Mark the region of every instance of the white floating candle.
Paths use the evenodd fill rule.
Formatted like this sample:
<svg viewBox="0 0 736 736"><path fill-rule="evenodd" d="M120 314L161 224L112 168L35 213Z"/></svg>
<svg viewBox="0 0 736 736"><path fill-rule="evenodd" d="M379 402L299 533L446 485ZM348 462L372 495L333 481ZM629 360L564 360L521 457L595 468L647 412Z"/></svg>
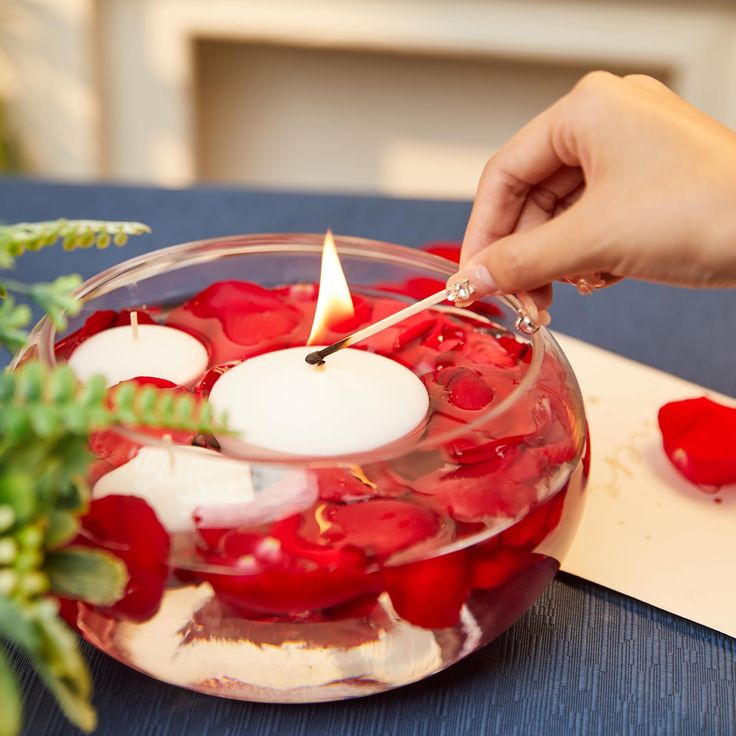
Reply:
<svg viewBox="0 0 736 736"><path fill-rule="evenodd" d="M185 531L193 528L192 514L195 510L210 506L218 507L220 514L224 514L223 506L230 505L239 507L253 501L254 495L250 467L245 463L225 458L215 452L203 448L191 447L180 449L149 446L141 448L133 459L100 478L94 486L92 495L94 499L113 494L133 495L142 498L150 505L165 528L170 531Z"/></svg>
<svg viewBox="0 0 736 736"><path fill-rule="evenodd" d="M160 325L138 324L110 328L92 336L80 344L69 358L68 363L80 380L85 381L97 374L105 375L108 386L139 376L155 377L168 380L180 385L190 383L205 370L208 362L208 355L203 343L184 331Z"/></svg>
<svg viewBox="0 0 736 736"><path fill-rule="evenodd" d="M427 413L429 401L427 392L421 380L408 369L396 362L379 355L349 348L339 351L320 367L308 366L303 359L316 347L297 347L277 351L250 358L227 372L214 384L209 399L217 412L227 411L229 429L239 433L243 442L279 452L302 456L332 456L372 450L406 436L421 424ZM222 436L221 444L227 448L233 441Z"/></svg>

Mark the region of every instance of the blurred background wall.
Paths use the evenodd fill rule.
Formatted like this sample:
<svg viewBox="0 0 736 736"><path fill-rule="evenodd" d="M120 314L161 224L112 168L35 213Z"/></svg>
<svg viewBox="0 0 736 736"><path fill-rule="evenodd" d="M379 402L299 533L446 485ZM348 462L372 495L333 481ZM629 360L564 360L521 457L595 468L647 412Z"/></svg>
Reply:
<svg viewBox="0 0 736 736"><path fill-rule="evenodd" d="M595 68L652 74L723 122L736 127L736 4L731 0L699 0L698 4L671 0L127 0L0 0L0 167L48 178L83 179L97 178L178 185L201 181L287 189L377 192L410 196L471 197L484 160L518 127L568 89L585 71Z"/></svg>

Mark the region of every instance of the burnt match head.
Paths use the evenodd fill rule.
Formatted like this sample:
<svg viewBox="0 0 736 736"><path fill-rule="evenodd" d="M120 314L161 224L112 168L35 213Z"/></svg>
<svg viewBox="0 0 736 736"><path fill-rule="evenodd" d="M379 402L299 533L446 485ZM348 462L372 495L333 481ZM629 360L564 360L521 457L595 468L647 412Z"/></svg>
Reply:
<svg viewBox="0 0 736 736"><path fill-rule="evenodd" d="M308 354L305 358L306 363L313 366L319 366L324 364L326 357L349 345L349 338L345 338L341 340L317 351Z"/></svg>
<svg viewBox="0 0 736 736"><path fill-rule="evenodd" d="M305 357L305 361L308 365L317 366L323 365L325 361L322 356L321 351L317 351L310 353Z"/></svg>

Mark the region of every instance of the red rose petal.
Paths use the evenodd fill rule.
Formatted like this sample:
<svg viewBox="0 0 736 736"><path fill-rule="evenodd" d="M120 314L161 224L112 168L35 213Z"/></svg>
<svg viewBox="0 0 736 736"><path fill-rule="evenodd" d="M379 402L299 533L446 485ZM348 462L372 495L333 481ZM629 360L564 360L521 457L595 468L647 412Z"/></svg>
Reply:
<svg viewBox="0 0 736 736"><path fill-rule="evenodd" d="M460 262L461 247L462 243L438 241L428 243L422 246L422 250L446 259L456 263Z"/></svg>
<svg viewBox="0 0 736 736"><path fill-rule="evenodd" d="M520 341L510 336L501 336L495 339L499 345L504 348L508 354L517 360L528 364L531 360L533 352L531 344Z"/></svg>
<svg viewBox="0 0 736 736"><path fill-rule="evenodd" d="M366 573L366 556L353 546L339 550L312 545L297 534L301 518L296 516L274 525L273 534L267 537L238 531L228 532L220 541L221 554L205 553L205 559L212 564L232 568L227 572L202 572L202 577L210 582L219 598L236 607L246 615L261 614L292 615L334 607L365 595L377 592L377 576Z"/></svg>
<svg viewBox="0 0 736 736"><path fill-rule="evenodd" d="M422 344L435 350L448 351L457 349L462 347L466 338L465 330L458 325L441 316L436 318L433 327L427 336L422 340Z"/></svg>
<svg viewBox="0 0 736 736"><path fill-rule="evenodd" d="M345 502L362 500L373 497L376 493L374 485L362 481L352 472L345 468L321 468L314 471L317 479L319 498L325 501L334 501Z"/></svg>
<svg viewBox="0 0 736 736"><path fill-rule="evenodd" d="M482 436L478 433L473 433L473 436L465 436L449 441L446 446L446 451L449 459L453 462L464 465L487 462L505 454L508 448L518 445L525 439L520 435L489 440L485 442L478 440Z"/></svg>
<svg viewBox="0 0 736 736"><path fill-rule="evenodd" d="M118 313L112 310L98 310L88 317L82 327L59 341L55 346L55 354L58 359L67 360L75 349L83 342L90 337L112 327L130 324L130 313L134 310L138 313L139 324L154 324L155 320L144 309L131 310L124 310Z"/></svg>
<svg viewBox="0 0 736 736"><path fill-rule="evenodd" d="M454 553L395 567L384 568L384 577L386 588L396 612L409 623L426 628L435 629L449 627L458 623L461 609L470 593L471 572L467 550L461 550Z"/></svg>
<svg viewBox="0 0 736 736"><path fill-rule="evenodd" d="M436 293L445 288L445 282L435 279L420 277L422 278L413 278L401 283L395 283L377 284L376 288L383 291L391 293L396 293L409 296L417 300L421 300Z"/></svg>
<svg viewBox="0 0 736 736"><path fill-rule="evenodd" d="M321 511L322 523L329 522L328 526L321 532L321 537L330 543L339 546L347 544L364 549L372 558L385 559L394 553L434 536L440 529L439 518L429 510L416 504L394 499L375 499L351 504L329 505Z"/></svg>
<svg viewBox="0 0 736 736"><path fill-rule="evenodd" d="M549 532L550 514L550 507L548 503L543 503L512 526L501 533L500 538L503 544L510 547L524 547L533 548L541 542Z"/></svg>
<svg viewBox="0 0 736 736"><path fill-rule="evenodd" d="M472 332L467 335L462 352L464 356L474 363L497 366L505 368L515 366L518 362L518 358L514 355L510 354L504 345L500 344L498 340L488 334L476 332Z"/></svg>
<svg viewBox="0 0 736 736"><path fill-rule="evenodd" d="M720 486L736 483L736 408L722 405L704 397L665 404L660 410L658 417L665 452L674 466L691 482L705 486Z"/></svg>
<svg viewBox="0 0 736 736"><path fill-rule="evenodd" d="M494 397L494 392L477 373L467 368L447 368L441 371L438 376L438 383L446 387L449 401L454 407L466 410L481 410L490 404Z"/></svg>
<svg viewBox="0 0 736 736"><path fill-rule="evenodd" d="M351 332L356 330L371 320L373 310L371 302L360 296L356 295L352 295L354 312L353 316L341 319L334 319L330 320L327 326L328 330L336 333Z"/></svg>
<svg viewBox="0 0 736 736"><path fill-rule="evenodd" d="M301 312L287 304L276 294L255 284L237 281L223 281L211 285L181 307L200 318L213 318L220 321L227 337L235 343L246 346L257 345L265 341L284 336L294 330L301 320Z"/></svg>
<svg viewBox="0 0 736 736"><path fill-rule="evenodd" d="M509 547L489 548L479 545L471 550L472 558L472 588L488 589L500 586L507 582L517 574L543 557L526 549L513 548Z"/></svg>
<svg viewBox="0 0 736 736"><path fill-rule="evenodd" d="M414 318L406 320L400 324L402 328L394 345L397 350L401 350L415 340L422 337L431 331L436 323L434 318L428 318L424 315L416 315Z"/></svg>
<svg viewBox="0 0 736 736"><path fill-rule="evenodd" d="M214 366L209 370L204 375L195 385L192 390L195 395L208 396L217 380L225 373L243 361L238 360L234 360Z"/></svg>
<svg viewBox="0 0 736 736"><path fill-rule="evenodd" d="M93 536L85 541L106 550L121 559L127 566L129 578L123 598L105 611L112 615L137 621L146 621L158 611L168 573L169 537L150 506L142 499L134 496L110 495L91 501L89 512L81 519L83 528Z"/></svg>
<svg viewBox="0 0 736 736"><path fill-rule="evenodd" d="M487 517L516 517L523 513L537 501L536 483L542 474L538 459L525 448L510 445L497 451L497 456L485 462L462 466L450 471L436 471L410 483L413 489L428 496L427 502L440 511L460 521L469 522L481 521Z"/></svg>

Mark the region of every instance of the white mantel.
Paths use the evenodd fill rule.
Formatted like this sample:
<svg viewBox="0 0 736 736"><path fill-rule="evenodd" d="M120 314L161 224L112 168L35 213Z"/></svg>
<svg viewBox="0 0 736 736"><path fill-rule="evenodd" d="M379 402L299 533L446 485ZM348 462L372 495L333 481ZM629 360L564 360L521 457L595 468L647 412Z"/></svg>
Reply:
<svg viewBox="0 0 736 736"><path fill-rule="evenodd" d="M15 71L15 113L22 122L34 169L49 176L79 178L103 175L114 179L184 185L199 178L195 129L197 95L196 41L216 38L245 44L266 44L295 49L336 49L426 57L531 62L560 69L560 80L570 64L577 69L605 67L662 71L677 92L726 123L736 128L736 11L721 3L677 4L654 0L640 2L528 0L16 0L10 3L17 16L13 28L0 29L0 41L10 33L15 42L1 44Z"/></svg>

